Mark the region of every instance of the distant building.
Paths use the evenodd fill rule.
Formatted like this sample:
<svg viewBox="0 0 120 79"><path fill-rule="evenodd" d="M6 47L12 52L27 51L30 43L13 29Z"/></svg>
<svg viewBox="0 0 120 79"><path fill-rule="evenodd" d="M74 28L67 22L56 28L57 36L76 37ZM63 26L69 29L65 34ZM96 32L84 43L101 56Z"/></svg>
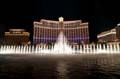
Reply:
<svg viewBox="0 0 120 79"><path fill-rule="evenodd" d="M116 24L118 25L114 28L110 30L106 31L103 32L97 35L98 41L99 42L120 42L120 24Z"/></svg>
<svg viewBox="0 0 120 79"><path fill-rule="evenodd" d="M48 20L42 19L41 18L40 22L34 22L34 29L33 40L33 44L48 43L52 43L56 42L57 39L59 34L61 31L62 30L69 43L89 43L89 33L88 26L88 22L84 22L84 23L80 20L68 21L64 21L64 18L59 18L59 21ZM61 23L62 21L62 25Z"/></svg>
<svg viewBox="0 0 120 79"><path fill-rule="evenodd" d="M119 42L120 40L120 24L117 24L116 28L115 26L116 32L116 36Z"/></svg>
<svg viewBox="0 0 120 79"><path fill-rule="evenodd" d="M4 40L5 44L28 44L30 42L29 39L30 33L29 32L25 32L25 30L23 29L9 29L9 32L5 32Z"/></svg>

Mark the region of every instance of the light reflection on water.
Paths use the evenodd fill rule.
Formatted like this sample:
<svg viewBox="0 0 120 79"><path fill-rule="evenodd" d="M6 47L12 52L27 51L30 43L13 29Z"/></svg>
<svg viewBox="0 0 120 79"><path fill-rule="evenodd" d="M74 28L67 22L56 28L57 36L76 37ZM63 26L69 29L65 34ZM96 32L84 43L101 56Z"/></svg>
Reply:
<svg viewBox="0 0 120 79"><path fill-rule="evenodd" d="M66 62L62 61L59 61L57 65L58 77L57 79L69 79L69 76L67 75L68 71L68 69L67 71L68 65L67 66Z"/></svg>
<svg viewBox="0 0 120 79"><path fill-rule="evenodd" d="M36 79L119 79L120 77L120 55L102 55L96 56L98 55L90 56L72 56L74 57L66 56L61 57L43 56L16 56L18 55L14 56L14 55L12 56L0 56L0 79Z"/></svg>

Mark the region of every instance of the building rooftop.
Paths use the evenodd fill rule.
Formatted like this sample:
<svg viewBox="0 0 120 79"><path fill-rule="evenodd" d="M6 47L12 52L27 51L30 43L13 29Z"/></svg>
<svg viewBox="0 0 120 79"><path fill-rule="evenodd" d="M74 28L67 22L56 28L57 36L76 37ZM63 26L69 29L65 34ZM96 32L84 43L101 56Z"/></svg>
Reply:
<svg viewBox="0 0 120 79"><path fill-rule="evenodd" d="M24 32L26 30L24 29L9 29L10 32Z"/></svg>
<svg viewBox="0 0 120 79"><path fill-rule="evenodd" d="M114 27L113 29L105 31L97 35L98 38L111 34L116 34L116 29Z"/></svg>

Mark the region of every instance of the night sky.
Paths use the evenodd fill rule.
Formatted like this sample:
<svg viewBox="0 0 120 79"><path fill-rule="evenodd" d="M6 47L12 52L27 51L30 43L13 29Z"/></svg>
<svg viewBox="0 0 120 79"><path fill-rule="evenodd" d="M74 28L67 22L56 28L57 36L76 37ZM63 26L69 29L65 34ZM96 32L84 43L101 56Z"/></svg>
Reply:
<svg viewBox="0 0 120 79"><path fill-rule="evenodd" d="M116 26L120 21L120 16L114 16L116 15L115 13L119 14L118 13L119 7L119 2L114 2L109 0L109 2L105 0L26 0L28 1L24 0L5 0L0 2L0 25L1 37L3 31L8 31L8 29L13 28L23 28L30 32L31 34L31 40L32 40L33 22L34 21L38 21L43 18L46 19L58 20L58 17L62 16L66 19L64 20L78 20L80 19L84 21L85 22L89 21L89 25L91 41L96 41L96 35L101 32L105 30L110 29ZM112 15L109 14L112 12L114 12L114 14Z"/></svg>

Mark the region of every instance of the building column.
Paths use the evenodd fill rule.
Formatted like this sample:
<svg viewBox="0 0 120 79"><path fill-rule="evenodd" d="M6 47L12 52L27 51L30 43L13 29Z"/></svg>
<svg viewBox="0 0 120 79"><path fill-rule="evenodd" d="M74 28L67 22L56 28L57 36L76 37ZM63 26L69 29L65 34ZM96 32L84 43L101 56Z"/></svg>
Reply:
<svg viewBox="0 0 120 79"><path fill-rule="evenodd" d="M35 45L36 41L36 27L34 25L34 31L33 42Z"/></svg>
<svg viewBox="0 0 120 79"><path fill-rule="evenodd" d="M48 40L50 40L50 29L48 29Z"/></svg>
<svg viewBox="0 0 120 79"><path fill-rule="evenodd" d="M40 28L36 27L36 43L38 43L38 33L39 35L38 29Z"/></svg>

